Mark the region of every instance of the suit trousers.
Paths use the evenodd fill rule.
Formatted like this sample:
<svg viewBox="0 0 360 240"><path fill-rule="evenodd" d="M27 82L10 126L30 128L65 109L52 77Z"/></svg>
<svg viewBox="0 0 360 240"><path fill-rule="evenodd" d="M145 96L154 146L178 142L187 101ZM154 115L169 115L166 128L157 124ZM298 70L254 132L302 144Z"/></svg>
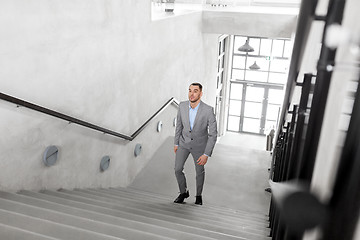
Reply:
<svg viewBox="0 0 360 240"><path fill-rule="evenodd" d="M198 165L196 161L202 154L203 156L203 152L197 152L186 149L179 146L177 152L176 150L175 167L175 174L178 184L180 193L185 193L187 188L186 178L184 172L183 173L184 165L185 163L190 153L191 153L192 156L194 161L196 173L196 196L201 196L203 190L203 186L205 178L205 170L203 165Z"/></svg>

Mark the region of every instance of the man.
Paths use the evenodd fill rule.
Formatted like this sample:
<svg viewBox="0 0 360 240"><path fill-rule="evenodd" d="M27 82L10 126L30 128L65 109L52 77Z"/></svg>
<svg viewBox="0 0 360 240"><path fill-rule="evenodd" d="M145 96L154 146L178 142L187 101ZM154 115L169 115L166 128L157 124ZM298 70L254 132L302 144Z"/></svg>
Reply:
<svg viewBox="0 0 360 240"><path fill-rule="evenodd" d="M187 189L186 179L183 171L185 163L190 153L194 160L196 175L196 199L195 204L202 205L202 193L205 175L204 165L207 163L208 159L211 155L217 139L217 128L216 119L212 107L201 101L202 94L202 85L198 83L192 83L189 87L189 91L188 95L189 101L180 102L177 118L177 123L175 132L174 151L176 155L175 162L175 175L179 186L180 194L174 201L176 203L183 203L185 198L189 198L189 192Z"/></svg>

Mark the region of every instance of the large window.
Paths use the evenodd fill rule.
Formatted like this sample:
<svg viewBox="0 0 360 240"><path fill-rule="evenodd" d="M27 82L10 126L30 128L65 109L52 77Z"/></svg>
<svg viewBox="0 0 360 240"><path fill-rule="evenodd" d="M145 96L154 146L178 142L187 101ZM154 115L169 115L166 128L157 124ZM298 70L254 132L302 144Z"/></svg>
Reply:
<svg viewBox="0 0 360 240"><path fill-rule="evenodd" d="M279 110L283 100L283 87L287 79L287 73L289 65L289 61L292 50L292 45L290 39L271 39L256 37L234 36L234 40L232 56L229 109L227 130L230 131L263 134L268 130L275 127L277 123ZM247 42L254 50L245 52L238 49Z"/></svg>

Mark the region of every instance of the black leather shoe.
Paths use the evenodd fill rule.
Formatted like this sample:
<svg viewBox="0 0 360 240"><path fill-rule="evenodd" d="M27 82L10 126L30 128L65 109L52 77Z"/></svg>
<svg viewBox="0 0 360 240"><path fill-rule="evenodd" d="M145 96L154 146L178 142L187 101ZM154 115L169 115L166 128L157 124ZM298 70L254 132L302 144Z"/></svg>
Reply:
<svg viewBox="0 0 360 240"><path fill-rule="evenodd" d="M196 196L196 199L195 204L200 205L204 204L202 202L202 196Z"/></svg>
<svg viewBox="0 0 360 240"><path fill-rule="evenodd" d="M174 201L174 203L183 203L184 201L184 199L189 197L189 191L184 192L186 193L181 193Z"/></svg>

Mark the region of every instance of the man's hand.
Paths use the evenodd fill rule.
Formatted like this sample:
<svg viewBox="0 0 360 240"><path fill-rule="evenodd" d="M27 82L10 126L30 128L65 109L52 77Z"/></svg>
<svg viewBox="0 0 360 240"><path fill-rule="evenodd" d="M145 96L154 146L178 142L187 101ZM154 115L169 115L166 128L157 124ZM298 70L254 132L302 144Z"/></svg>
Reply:
<svg viewBox="0 0 360 240"><path fill-rule="evenodd" d="M178 146L174 146L174 153L176 153L178 148Z"/></svg>
<svg viewBox="0 0 360 240"><path fill-rule="evenodd" d="M205 165L207 163L208 157L209 156L203 155L202 155L198 158L197 163L199 165Z"/></svg>

